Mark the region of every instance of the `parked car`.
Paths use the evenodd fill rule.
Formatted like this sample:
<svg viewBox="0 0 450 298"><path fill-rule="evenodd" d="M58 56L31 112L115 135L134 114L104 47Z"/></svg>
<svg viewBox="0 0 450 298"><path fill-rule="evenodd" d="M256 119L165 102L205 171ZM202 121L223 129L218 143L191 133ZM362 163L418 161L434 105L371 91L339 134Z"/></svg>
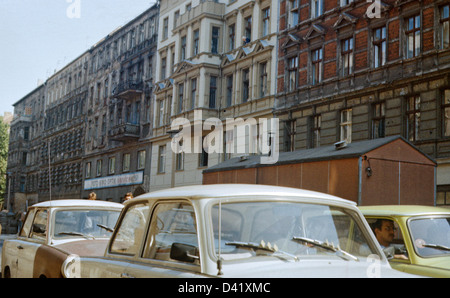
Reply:
<svg viewBox="0 0 450 298"><path fill-rule="evenodd" d="M36 204L29 208L23 225L16 239L4 241L2 252L2 276L6 278L17 277L32 278L44 277L51 278L61 277L61 266L69 255L103 255L115 224L122 208L123 204L102 201L84 200L56 200Z"/></svg>
<svg viewBox="0 0 450 298"><path fill-rule="evenodd" d="M360 209L370 224L374 224L376 220L385 219L389 220L393 222L395 231L392 242L390 246L394 250L390 263L393 268L405 272L420 275L434 277L450 277L450 209L444 208L425 206L374 206L360 207Z"/></svg>
<svg viewBox="0 0 450 298"><path fill-rule="evenodd" d="M289 188L259 185L227 184L223 185L206 185L181 187L144 194L126 203L103 257L82 257L68 259L62 267L64 277L99 277L103 278L154 277L371 277L403 277L408 276L392 269L372 234L366 221L353 202L320 193Z"/></svg>

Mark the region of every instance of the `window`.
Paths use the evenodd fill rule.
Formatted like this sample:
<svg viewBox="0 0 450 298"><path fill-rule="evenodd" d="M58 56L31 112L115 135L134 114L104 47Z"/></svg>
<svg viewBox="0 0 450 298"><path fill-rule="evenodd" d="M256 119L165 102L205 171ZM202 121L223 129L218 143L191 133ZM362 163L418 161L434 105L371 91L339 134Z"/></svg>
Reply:
<svg viewBox="0 0 450 298"><path fill-rule="evenodd" d="M251 36L252 34L252 16L251 16L244 18L244 40L243 38L244 43L243 43L244 45L250 42L252 38Z"/></svg>
<svg viewBox="0 0 450 298"><path fill-rule="evenodd" d="M184 37L181 37L181 48L180 59L181 61L186 59L187 58L186 55L186 36L182 36Z"/></svg>
<svg viewBox="0 0 450 298"><path fill-rule="evenodd" d="M385 103L383 102L381 103L377 103L372 105L372 139L381 138L385 137Z"/></svg>
<svg viewBox="0 0 450 298"><path fill-rule="evenodd" d="M176 154L176 170L179 171L184 170L184 152L181 152Z"/></svg>
<svg viewBox="0 0 450 298"><path fill-rule="evenodd" d="M158 126L160 127L164 125L164 100L159 100L158 103L159 107L158 112L159 112L158 117Z"/></svg>
<svg viewBox="0 0 450 298"><path fill-rule="evenodd" d="M91 178L91 162L87 162L89 163L86 163L85 172L85 178Z"/></svg>
<svg viewBox="0 0 450 298"><path fill-rule="evenodd" d="M178 87L178 113L181 113L183 111L183 107L184 91L184 84L179 84Z"/></svg>
<svg viewBox="0 0 450 298"><path fill-rule="evenodd" d="M250 79L249 73L249 69L245 69L243 70L242 71L242 93L242 102L244 103L248 101L249 97L249 91L250 83L249 79Z"/></svg>
<svg viewBox="0 0 450 298"><path fill-rule="evenodd" d="M267 68L267 64L265 61L264 63L260 63L259 67L260 75L260 97L263 97L268 95L268 79Z"/></svg>
<svg viewBox="0 0 450 298"><path fill-rule="evenodd" d="M386 27L382 27L374 30L373 31L373 66L376 68L382 66L386 64L387 51L386 46Z"/></svg>
<svg viewBox="0 0 450 298"><path fill-rule="evenodd" d="M130 159L131 155L128 153L124 154L123 156L122 171L124 172L128 172L130 169Z"/></svg>
<svg viewBox="0 0 450 298"><path fill-rule="evenodd" d="M146 204L143 203L131 205L124 215L124 217L121 221L116 234L111 242L110 251L112 253L128 255L134 255L138 253L143 238L149 215L150 207Z"/></svg>
<svg viewBox="0 0 450 298"><path fill-rule="evenodd" d="M163 260L166 262L182 262L181 257L176 259L171 259L170 251L174 251L176 246L188 246L192 247L192 251L188 255L184 257L185 262L199 264L199 260L197 231L195 213L193 207L189 204L185 202L159 202L156 206L152 215L149 231L148 239L153 239L153 241L148 241L148 244L144 251L144 258L159 260Z"/></svg>
<svg viewBox="0 0 450 298"><path fill-rule="evenodd" d="M167 39L168 37L168 25L169 21L168 17L164 19L163 22L163 39Z"/></svg>
<svg viewBox="0 0 450 298"><path fill-rule="evenodd" d="M211 52L214 54L218 54L219 48L219 36L220 28L218 27L212 27L211 45Z"/></svg>
<svg viewBox="0 0 450 298"><path fill-rule="evenodd" d="M216 104L217 88L217 77L213 76L211 76L210 79L210 85L209 104L209 108L213 108L212 109L216 108Z"/></svg>
<svg viewBox="0 0 450 298"><path fill-rule="evenodd" d="M349 38L341 41L341 53L342 71L342 75L345 76L349 75L353 73L353 38Z"/></svg>
<svg viewBox="0 0 450 298"><path fill-rule="evenodd" d="M311 3L311 17L314 18L321 16L323 13L323 0L312 0Z"/></svg>
<svg viewBox="0 0 450 298"><path fill-rule="evenodd" d="M199 54L199 31L198 29L194 31L193 36L194 40L193 45L193 54L194 56Z"/></svg>
<svg viewBox="0 0 450 298"><path fill-rule="evenodd" d="M287 86L288 91L293 91L296 89L297 85L297 81L298 61L298 57L294 57L289 59L288 60L288 81Z"/></svg>
<svg viewBox="0 0 450 298"><path fill-rule="evenodd" d="M408 58L412 58L417 56L420 54L421 46L421 38L420 34L421 22L420 15L416 15L418 16L414 16L407 19L405 35L406 35L406 39L407 43L406 48L406 57Z"/></svg>
<svg viewBox="0 0 450 298"><path fill-rule="evenodd" d="M450 44L450 14L449 9L450 11L450 5L445 5L440 8L440 48L442 49L449 48Z"/></svg>
<svg viewBox="0 0 450 298"><path fill-rule="evenodd" d="M270 32L270 7L262 10L262 37L267 36Z"/></svg>
<svg viewBox="0 0 450 298"><path fill-rule="evenodd" d="M445 89L447 90L444 90L442 106L443 111L442 112L443 121L442 119L443 126L443 136L446 137L450 137L450 89Z"/></svg>
<svg viewBox="0 0 450 298"><path fill-rule="evenodd" d="M30 238L41 240L45 240L48 232L47 229L48 213L47 209L42 209L37 211L34 220L32 227L31 234Z"/></svg>
<svg viewBox="0 0 450 298"><path fill-rule="evenodd" d="M199 153L199 157L198 166L201 167L207 167L208 165L208 154L205 149L203 145L202 147L202 151L203 152ZM204 141L205 137L202 137L202 144L204 144Z"/></svg>
<svg viewBox="0 0 450 298"><path fill-rule="evenodd" d="M96 168L96 174L97 176L101 176L102 174L102 161L100 158L98 161L97 159Z"/></svg>
<svg viewBox="0 0 450 298"><path fill-rule="evenodd" d="M311 68L311 80L312 85L316 85L322 81L322 74L323 54L322 49L318 49L311 52L311 59L312 63Z"/></svg>
<svg viewBox="0 0 450 298"><path fill-rule="evenodd" d="M290 120L285 122L284 133L284 142L285 150L286 152L290 152L295 150L295 142L296 124L296 120Z"/></svg>
<svg viewBox="0 0 450 298"><path fill-rule="evenodd" d="M351 143L352 125L352 109L347 109L342 111L341 111L340 132L340 141L344 141L347 143Z"/></svg>
<svg viewBox="0 0 450 298"><path fill-rule="evenodd" d="M144 150L140 150L142 151L138 151L138 170L141 170L145 168L146 156L146 151Z"/></svg>
<svg viewBox="0 0 450 298"><path fill-rule="evenodd" d="M235 47L235 24L233 24L228 27L228 50L230 51L234 49Z"/></svg>
<svg viewBox="0 0 450 298"><path fill-rule="evenodd" d="M115 169L116 159L115 157L111 157L109 158L108 167L108 174L113 174L115 173Z"/></svg>
<svg viewBox="0 0 450 298"><path fill-rule="evenodd" d="M196 100L197 86L197 79L195 78L191 80L191 109L194 109L195 107Z"/></svg>
<svg viewBox="0 0 450 298"><path fill-rule="evenodd" d="M289 27L291 27L296 26L299 22L299 1L301 0L290 0L289 3Z"/></svg>
<svg viewBox="0 0 450 298"><path fill-rule="evenodd" d="M226 79L226 107L230 107L232 105L233 89L233 75L228 75Z"/></svg>
<svg viewBox="0 0 450 298"><path fill-rule="evenodd" d="M159 146L158 157L158 173L164 173L165 171L165 163L166 149L166 145L161 145L163 146Z"/></svg>
<svg viewBox="0 0 450 298"><path fill-rule="evenodd" d="M166 78L166 74L167 60L166 58L162 58L161 61L161 80L164 80Z"/></svg>
<svg viewBox="0 0 450 298"><path fill-rule="evenodd" d="M412 142L419 140L419 133L421 116L420 111L420 105L421 103L420 96L412 96L407 98L406 107L406 135L408 140Z"/></svg>
<svg viewBox="0 0 450 298"><path fill-rule="evenodd" d="M316 148L320 147L321 143L320 142L321 134L321 130L322 116L320 115L315 115L310 117L310 148Z"/></svg>

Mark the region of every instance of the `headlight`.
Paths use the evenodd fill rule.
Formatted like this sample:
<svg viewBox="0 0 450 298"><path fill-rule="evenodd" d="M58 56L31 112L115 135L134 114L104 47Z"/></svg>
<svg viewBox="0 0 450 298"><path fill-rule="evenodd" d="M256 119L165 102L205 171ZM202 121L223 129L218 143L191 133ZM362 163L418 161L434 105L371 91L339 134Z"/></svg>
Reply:
<svg viewBox="0 0 450 298"><path fill-rule="evenodd" d="M63 277L68 278L80 278L81 276L80 258L78 255L72 254L73 255L69 255L63 263L61 269L61 270Z"/></svg>

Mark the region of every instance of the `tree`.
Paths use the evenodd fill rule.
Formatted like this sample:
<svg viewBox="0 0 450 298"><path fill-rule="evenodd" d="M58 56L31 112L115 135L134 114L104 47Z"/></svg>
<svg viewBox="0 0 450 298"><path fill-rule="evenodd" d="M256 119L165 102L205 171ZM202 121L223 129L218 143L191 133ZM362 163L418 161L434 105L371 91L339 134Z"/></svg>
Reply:
<svg viewBox="0 0 450 298"><path fill-rule="evenodd" d="M6 185L6 181L7 181L6 177L7 163L8 158L9 136L9 125L3 122L3 118L4 117L0 116L0 204L4 200L6 193L7 186Z"/></svg>

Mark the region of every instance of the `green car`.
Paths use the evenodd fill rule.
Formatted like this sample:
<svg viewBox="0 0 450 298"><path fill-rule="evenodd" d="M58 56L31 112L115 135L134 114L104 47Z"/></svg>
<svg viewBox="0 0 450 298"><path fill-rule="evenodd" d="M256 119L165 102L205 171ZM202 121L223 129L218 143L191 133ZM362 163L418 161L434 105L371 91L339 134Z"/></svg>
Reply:
<svg viewBox="0 0 450 298"><path fill-rule="evenodd" d="M387 205L383 206L363 206L359 207L372 229L385 253L390 256L390 264L395 269L412 274L433 277L450 277L450 209L438 207L403 205ZM387 247L383 246L387 239L391 243Z"/></svg>

